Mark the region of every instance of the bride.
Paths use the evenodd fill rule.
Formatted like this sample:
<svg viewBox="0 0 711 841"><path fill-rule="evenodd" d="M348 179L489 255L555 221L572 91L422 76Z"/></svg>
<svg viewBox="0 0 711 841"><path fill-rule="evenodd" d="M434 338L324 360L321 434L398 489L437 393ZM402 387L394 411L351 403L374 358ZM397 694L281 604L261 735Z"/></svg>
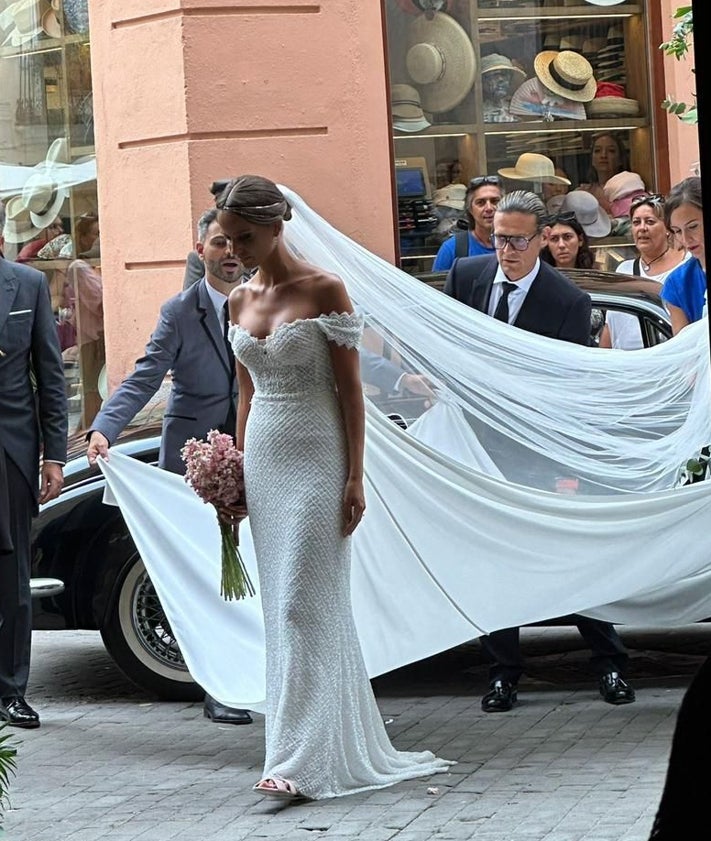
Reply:
<svg viewBox="0 0 711 841"><path fill-rule="evenodd" d="M398 752L390 744L370 686L352 615L350 597L351 537L366 509L363 486L364 408L357 355L363 326L339 278L295 257L283 242L283 225L291 216L290 206L276 185L265 178L247 175L231 180L217 195L218 221L246 269L258 269L250 281L234 289L230 296L230 338L236 359L239 393L236 442L243 451L247 502L260 579L266 643L266 754L263 778L253 787L266 796L324 798L387 786L399 781L446 770L452 764L429 753Z"/></svg>

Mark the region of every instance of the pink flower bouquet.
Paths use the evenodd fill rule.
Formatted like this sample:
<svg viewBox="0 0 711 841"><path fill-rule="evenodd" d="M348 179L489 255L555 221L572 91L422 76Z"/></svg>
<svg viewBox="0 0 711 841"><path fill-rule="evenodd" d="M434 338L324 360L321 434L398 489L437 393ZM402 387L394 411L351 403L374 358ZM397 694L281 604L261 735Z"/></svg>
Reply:
<svg viewBox="0 0 711 841"><path fill-rule="evenodd" d="M255 595L255 590L238 549L238 523L234 525L233 518L227 520L219 511L224 508L245 507L245 492L243 472L243 453L237 449L231 436L213 429L208 432L206 441L190 438L181 449L181 456L187 468L185 479L201 499L215 507L222 539L222 560L221 593L225 600L240 599Z"/></svg>

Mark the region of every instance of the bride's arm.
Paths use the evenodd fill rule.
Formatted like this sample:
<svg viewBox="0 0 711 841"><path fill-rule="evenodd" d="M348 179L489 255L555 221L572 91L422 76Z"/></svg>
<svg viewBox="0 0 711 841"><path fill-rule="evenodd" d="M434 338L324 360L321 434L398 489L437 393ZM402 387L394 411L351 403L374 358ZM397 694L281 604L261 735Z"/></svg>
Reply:
<svg viewBox="0 0 711 841"><path fill-rule="evenodd" d="M237 417L236 437L236 445L239 450L244 451L245 432L247 420L249 414L254 387L250 374L244 365L237 361L235 361L238 390Z"/></svg>

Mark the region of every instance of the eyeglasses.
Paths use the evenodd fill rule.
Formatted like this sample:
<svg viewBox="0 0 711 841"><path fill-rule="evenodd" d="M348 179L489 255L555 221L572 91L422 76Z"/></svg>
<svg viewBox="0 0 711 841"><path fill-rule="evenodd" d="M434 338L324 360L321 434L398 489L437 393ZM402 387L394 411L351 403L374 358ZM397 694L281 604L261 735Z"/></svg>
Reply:
<svg viewBox="0 0 711 841"><path fill-rule="evenodd" d="M577 220L575 212L562 212L564 213L555 214L547 217L546 222L547 225L552 226L558 223L569 223Z"/></svg>
<svg viewBox="0 0 711 841"><path fill-rule="evenodd" d="M501 250L505 249L507 245L511 245L514 250L523 252L528 249L530 242L539 234L535 233L530 237L515 235L509 235L493 234L491 237L492 246L497 250Z"/></svg>
<svg viewBox="0 0 711 841"><path fill-rule="evenodd" d="M478 176L471 179L469 183L469 188L477 188L483 185L490 185L501 186L501 178L497 175L486 175L484 176Z"/></svg>
<svg viewBox="0 0 711 841"><path fill-rule="evenodd" d="M662 207L665 202L665 198L662 194L658 194L647 194L636 197L630 204L630 214L634 212L638 207L647 204L653 207Z"/></svg>

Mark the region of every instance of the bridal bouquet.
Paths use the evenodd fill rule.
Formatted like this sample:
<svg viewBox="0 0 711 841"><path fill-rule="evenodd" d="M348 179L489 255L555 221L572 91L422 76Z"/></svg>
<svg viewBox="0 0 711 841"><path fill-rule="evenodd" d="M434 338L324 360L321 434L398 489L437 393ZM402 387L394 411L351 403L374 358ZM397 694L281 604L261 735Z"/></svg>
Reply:
<svg viewBox="0 0 711 841"><path fill-rule="evenodd" d="M187 468L185 478L203 502L211 504L216 508L221 535L222 555L221 593L225 600L239 599L255 595L255 590L239 552L238 525L220 515L220 508L245 506L245 492L243 472L243 453L237 449L231 436L213 429L208 432L206 441L190 438L181 449L181 456Z"/></svg>

